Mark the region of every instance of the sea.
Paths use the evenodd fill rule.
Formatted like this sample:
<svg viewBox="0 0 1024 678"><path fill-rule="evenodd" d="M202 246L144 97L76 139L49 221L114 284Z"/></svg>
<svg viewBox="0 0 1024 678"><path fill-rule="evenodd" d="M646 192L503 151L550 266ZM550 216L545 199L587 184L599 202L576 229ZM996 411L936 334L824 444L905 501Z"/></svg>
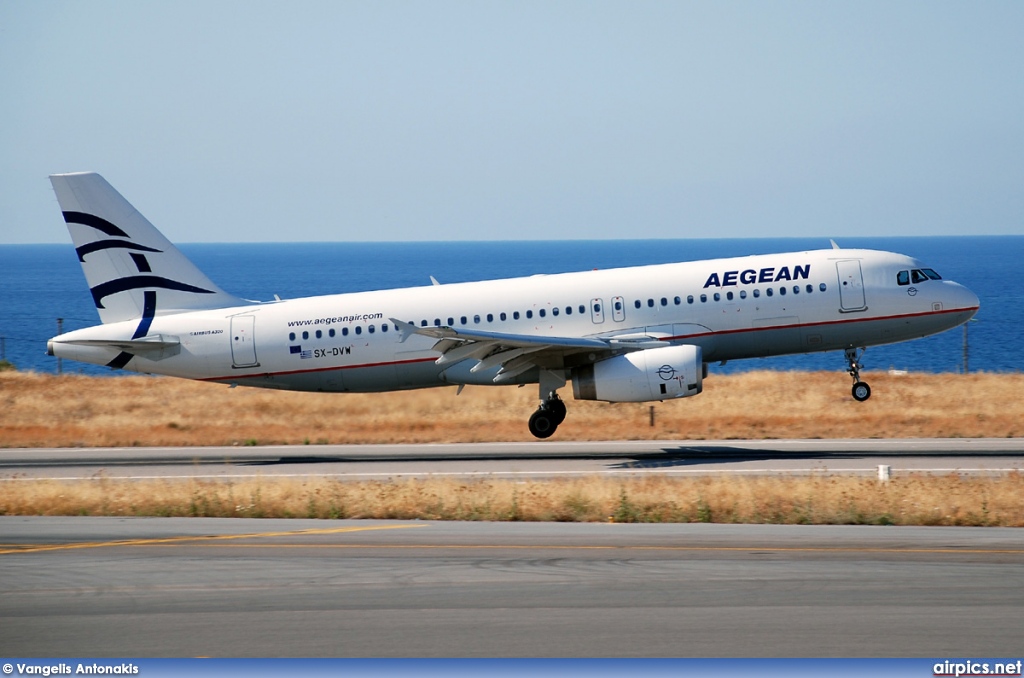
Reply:
<svg viewBox="0 0 1024 678"><path fill-rule="evenodd" d="M244 299L263 300L429 285L431 276L447 283L825 248L831 247L827 238L764 238L752 239L431 242L184 244L179 248L220 287ZM1024 236L840 238L840 247L880 249L911 255L943 276L971 288L981 299L980 311L967 326L919 340L868 349L862 360L865 370L901 370L933 373L1020 372L1024 345ZM100 324L74 249L68 245L0 245L0 357L20 370L106 375L122 374L105 367L58 360L45 354L47 340L59 332ZM738 361L711 366L712 374L754 370L830 370L845 373L846 365L841 351Z"/></svg>

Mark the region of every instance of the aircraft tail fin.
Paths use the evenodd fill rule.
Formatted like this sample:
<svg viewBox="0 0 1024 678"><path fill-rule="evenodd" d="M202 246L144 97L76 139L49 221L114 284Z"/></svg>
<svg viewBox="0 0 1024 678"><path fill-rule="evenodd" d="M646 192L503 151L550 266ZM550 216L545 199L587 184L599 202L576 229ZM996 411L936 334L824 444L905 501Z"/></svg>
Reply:
<svg viewBox="0 0 1024 678"><path fill-rule="evenodd" d="M101 176L95 173L53 174L50 179L102 322L109 323L142 318L136 337L145 336L153 316L177 312L244 305L245 301L223 291L196 267Z"/></svg>

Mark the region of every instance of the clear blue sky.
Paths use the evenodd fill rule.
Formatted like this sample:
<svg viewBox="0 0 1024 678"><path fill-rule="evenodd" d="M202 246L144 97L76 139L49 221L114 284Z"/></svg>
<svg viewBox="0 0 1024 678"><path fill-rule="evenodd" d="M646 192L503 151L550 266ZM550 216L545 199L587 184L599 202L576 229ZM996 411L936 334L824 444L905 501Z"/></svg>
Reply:
<svg viewBox="0 0 1024 678"><path fill-rule="evenodd" d="M297 2L0 0L0 243L69 241L47 178L48 173L98 170L175 242L860 236L1024 233L1024 2L649 2L637 1Z"/></svg>

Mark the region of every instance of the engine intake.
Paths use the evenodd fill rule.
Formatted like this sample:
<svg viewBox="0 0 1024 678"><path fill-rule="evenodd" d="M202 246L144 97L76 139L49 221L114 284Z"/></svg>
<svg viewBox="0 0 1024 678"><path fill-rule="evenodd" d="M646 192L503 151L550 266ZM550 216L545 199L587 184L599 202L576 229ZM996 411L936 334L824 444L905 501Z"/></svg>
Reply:
<svg viewBox="0 0 1024 678"><path fill-rule="evenodd" d="M638 351L625 354L573 369L572 376L574 397L579 400L595 400L611 402L638 402L657 401L697 395L702 391L703 366L701 347L693 345L679 345Z"/></svg>

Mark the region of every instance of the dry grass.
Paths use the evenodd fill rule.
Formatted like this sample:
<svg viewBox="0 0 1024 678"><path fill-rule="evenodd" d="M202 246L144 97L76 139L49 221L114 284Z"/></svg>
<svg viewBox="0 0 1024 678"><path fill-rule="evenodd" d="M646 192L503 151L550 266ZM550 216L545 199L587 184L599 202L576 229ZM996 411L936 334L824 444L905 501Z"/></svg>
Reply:
<svg viewBox="0 0 1024 678"><path fill-rule="evenodd" d="M351 483L319 479L256 478L237 482L96 479L88 481L15 480L2 483L0 514L277 517L564 521L894 524L1024 526L1024 475L1013 473L996 478L907 476L886 483L851 477L590 478L528 482L437 479ZM469 388L457 399L452 388L385 394L315 394L265 391L151 377L99 378L2 372L0 378L0 445L9 447L518 441L531 439L524 420L536 406L536 388ZM557 439L940 437L1016 437L1024 432L1024 374L869 376L875 395L866 403L853 402L843 373L764 372L709 377L702 396L656 405L656 426L649 426L649 405L574 402Z"/></svg>
<svg viewBox="0 0 1024 678"><path fill-rule="evenodd" d="M458 442L533 440L524 423L537 404L536 387L468 387L457 399L453 388L382 394L312 394L238 388L166 378L136 376L117 378L48 375L0 371L0 447L33 447ZM909 437L1016 437L1024 434L1024 374L926 375L891 376L885 373L865 374L875 393L867 403L856 403L849 394L850 381L844 373L762 371L736 375L710 375L701 396L656 404L656 426L649 426L649 405L569 402L569 416L554 438L561 440L633 439L894 438Z"/></svg>
<svg viewBox="0 0 1024 678"><path fill-rule="evenodd" d="M43 480L7 481L0 499L0 515L72 515L347 518L379 519L666 522L1024 526L1024 475L1016 472L993 478L951 476L906 476L884 483L870 479L821 475L809 477L749 477L584 479L524 482L507 480L464 481L445 479L361 482L357 483L323 479L254 478L237 482L105 479L70 482Z"/></svg>

